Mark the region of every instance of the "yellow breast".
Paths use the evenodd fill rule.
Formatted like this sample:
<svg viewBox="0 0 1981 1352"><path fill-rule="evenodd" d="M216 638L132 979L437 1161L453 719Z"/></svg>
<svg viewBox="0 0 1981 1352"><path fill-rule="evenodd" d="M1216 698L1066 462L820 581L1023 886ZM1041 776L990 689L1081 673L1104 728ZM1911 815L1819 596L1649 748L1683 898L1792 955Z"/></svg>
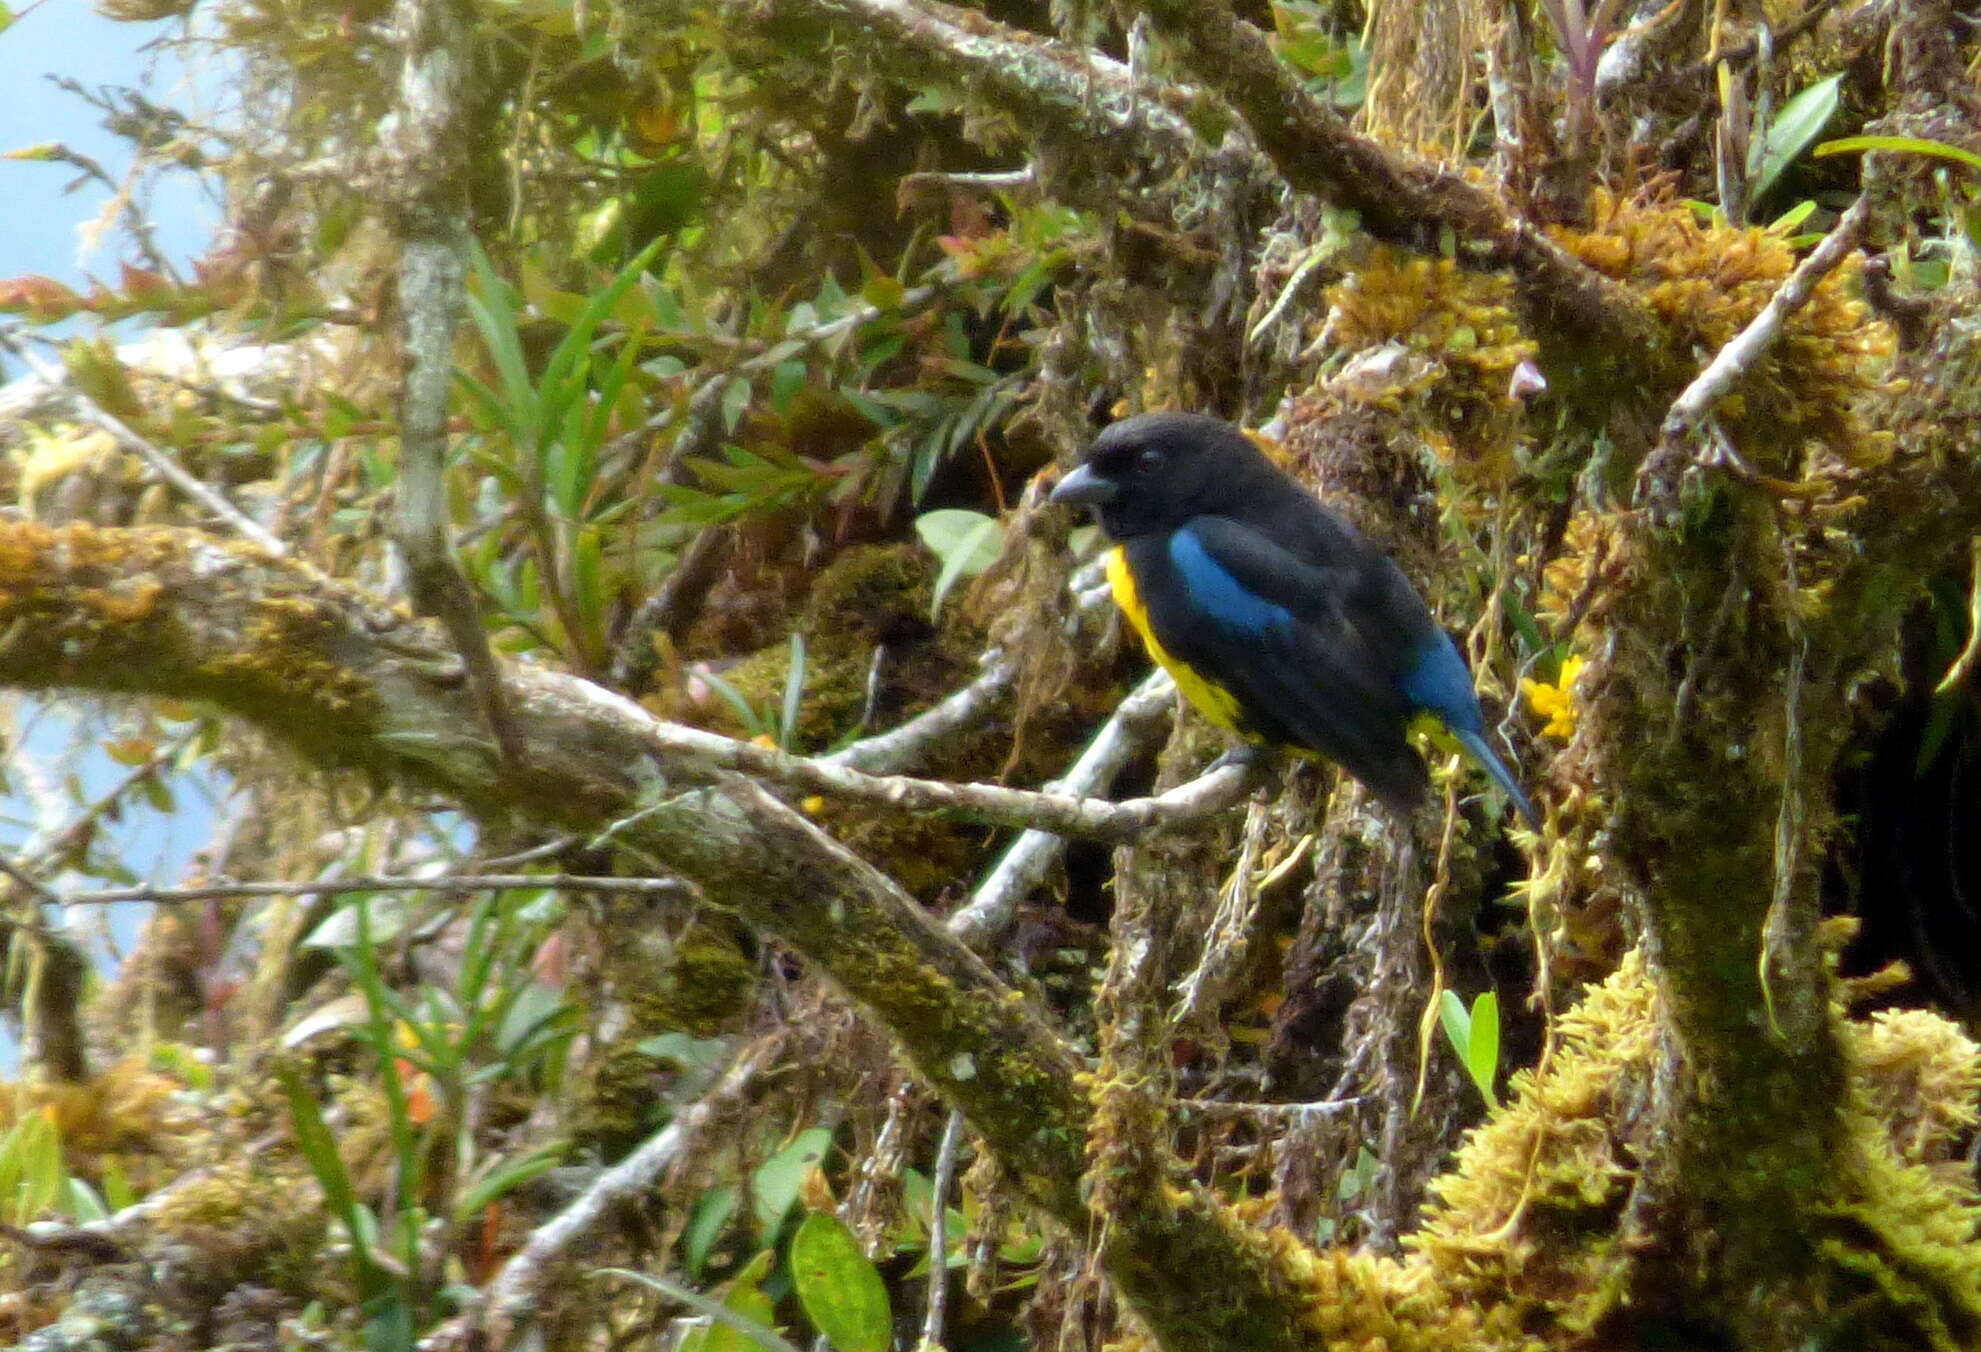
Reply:
<svg viewBox="0 0 1981 1352"><path fill-rule="evenodd" d="M1115 602L1138 634L1151 658L1168 672L1185 698L1214 723L1229 730L1246 734L1240 723L1238 701L1230 692L1172 656L1162 645L1151 630L1146 609L1140 599L1134 579L1122 549L1116 546L1106 557L1106 573Z"/></svg>

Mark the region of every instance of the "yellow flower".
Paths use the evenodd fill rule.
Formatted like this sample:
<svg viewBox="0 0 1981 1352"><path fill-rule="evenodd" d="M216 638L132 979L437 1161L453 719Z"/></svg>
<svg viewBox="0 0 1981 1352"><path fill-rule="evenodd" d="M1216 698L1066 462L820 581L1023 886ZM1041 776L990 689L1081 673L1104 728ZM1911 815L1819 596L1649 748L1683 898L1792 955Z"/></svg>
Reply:
<svg viewBox="0 0 1981 1352"><path fill-rule="evenodd" d="M1573 655L1563 661L1557 683L1550 684L1523 678L1521 684L1529 705L1535 714L1548 720L1542 734L1564 743L1574 738L1579 713L1573 690L1585 663L1581 655Z"/></svg>

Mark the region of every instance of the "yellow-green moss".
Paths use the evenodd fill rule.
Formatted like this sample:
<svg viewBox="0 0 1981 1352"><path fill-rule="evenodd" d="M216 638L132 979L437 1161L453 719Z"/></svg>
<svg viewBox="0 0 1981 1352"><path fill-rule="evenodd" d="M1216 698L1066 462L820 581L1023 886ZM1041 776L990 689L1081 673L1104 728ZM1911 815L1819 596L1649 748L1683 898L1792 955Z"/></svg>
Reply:
<svg viewBox="0 0 1981 1352"><path fill-rule="evenodd" d="M1432 1184L1433 1201L1421 1229L1407 1241L1411 1264L1422 1267L1451 1301L1511 1311L1521 1327L1587 1332L1622 1298L1631 1258L1616 1241L1639 1161L1656 1153L1648 1095L1657 1057L1657 997L1640 952L1632 951L1613 975L1559 1021L1556 1053L1544 1068L1515 1076L1509 1101L1466 1141L1449 1172ZM1879 1321L1912 1330L1932 1348L1968 1347L1981 1322L1981 1209L1966 1175L1942 1177L1932 1165L1975 1114L1974 1094L1981 1085L1981 1051L1954 1026L1935 1015L1913 1012L1844 1025L1842 1039L1852 1062L1852 1103L1846 1112L1847 1146L1833 1197L1801 1221L1838 1290L1875 1309Z"/></svg>
<svg viewBox="0 0 1981 1352"><path fill-rule="evenodd" d="M1742 453L1765 473L1798 478L1810 442L1858 467L1882 463L1890 454L1893 438L1866 425L1858 413L1858 402L1876 389L1895 347L1891 328L1851 294L1862 263L1855 255L1819 283L1807 305L1789 320L1778 342L1721 403L1716 414ZM1689 203L1671 198L1641 200L1597 193L1593 225L1586 231L1556 228L1554 238L1584 263L1634 288L1665 333L1665 348L1688 366L1695 366L1735 336L1770 300L1798 261L1785 235L1756 227L1738 228L1702 221Z"/></svg>

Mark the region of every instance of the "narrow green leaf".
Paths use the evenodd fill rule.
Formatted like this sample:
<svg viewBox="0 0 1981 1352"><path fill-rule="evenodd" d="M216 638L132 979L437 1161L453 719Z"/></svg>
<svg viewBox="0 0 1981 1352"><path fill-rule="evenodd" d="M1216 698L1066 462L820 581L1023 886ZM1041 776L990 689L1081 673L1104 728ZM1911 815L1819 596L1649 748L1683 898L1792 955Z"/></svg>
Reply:
<svg viewBox="0 0 1981 1352"><path fill-rule="evenodd" d="M562 1159L565 1153L562 1144L544 1146L499 1163L461 1193L454 1203L454 1212L457 1222L464 1222L477 1216L492 1202L508 1192L554 1168Z"/></svg>
<svg viewBox="0 0 1981 1352"><path fill-rule="evenodd" d="M730 1341L716 1337L722 1333L737 1333L770 1352L801 1352L795 1345L767 1325L771 1304L755 1283L741 1284L727 1301L719 1302L704 1294L664 1278L621 1268L602 1268L594 1276L613 1276L628 1279L668 1296L716 1322L699 1345L701 1352L724 1352ZM693 1339L683 1345L685 1352L690 1348ZM762 1318L751 1317L759 1311Z"/></svg>
<svg viewBox="0 0 1981 1352"><path fill-rule="evenodd" d="M552 353L539 383L544 406L538 424L543 433L562 424L566 408L581 396L585 387L585 373L589 366L589 348L596 330L670 240L664 236L654 239L624 266L601 290L594 294L577 321L569 328Z"/></svg>
<svg viewBox="0 0 1981 1352"><path fill-rule="evenodd" d="M794 749L807 676L807 652L804 637L795 631L791 636L789 661L784 687L778 742L780 748L787 751Z"/></svg>
<svg viewBox="0 0 1981 1352"><path fill-rule="evenodd" d="M809 1320L839 1352L887 1352L891 1339L892 1317L885 1283L849 1229L830 1213L815 1212L807 1216L793 1235L789 1257L793 1284Z"/></svg>
<svg viewBox="0 0 1981 1352"><path fill-rule="evenodd" d="M1863 135L1826 142L1816 147L1813 153L1819 157L1838 154L1882 151L1917 154L1949 160L1974 169L1981 169L1981 156L1961 147L1925 138L1884 135Z"/></svg>
<svg viewBox="0 0 1981 1352"><path fill-rule="evenodd" d="M314 1097L293 1065L281 1064L276 1072L290 1109L292 1131L297 1148L322 1189L328 1210L343 1222L358 1254L361 1275L371 1270L356 1196L348 1173Z"/></svg>
<svg viewBox="0 0 1981 1352"><path fill-rule="evenodd" d="M690 1272L699 1275L706 1268L711 1251L736 1214L740 1198L740 1190L735 1184L724 1184L706 1191L697 1203L681 1240L683 1258Z"/></svg>

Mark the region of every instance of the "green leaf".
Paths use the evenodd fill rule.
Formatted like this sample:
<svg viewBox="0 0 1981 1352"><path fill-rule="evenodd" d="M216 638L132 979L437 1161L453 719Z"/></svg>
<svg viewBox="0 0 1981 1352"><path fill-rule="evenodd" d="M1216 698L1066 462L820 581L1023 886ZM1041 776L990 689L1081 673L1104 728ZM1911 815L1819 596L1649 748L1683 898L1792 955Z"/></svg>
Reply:
<svg viewBox="0 0 1981 1352"><path fill-rule="evenodd" d="M1917 154L1949 160L1974 169L1981 169L1981 156L1961 147L1925 138L1884 135L1863 135L1826 142L1816 147L1814 154L1819 157L1838 154L1882 151Z"/></svg>
<svg viewBox="0 0 1981 1352"><path fill-rule="evenodd" d="M1765 194L1787 168L1815 141L1836 111L1840 100L1839 90L1842 76L1839 72L1799 92L1785 104L1769 126L1752 173L1751 193L1756 199Z"/></svg>
<svg viewBox="0 0 1981 1352"><path fill-rule="evenodd" d="M797 1347L768 1325L773 1316L771 1302L758 1285L759 1264L753 1263L724 1302L666 1279L618 1267L600 1269L593 1275L623 1277L666 1295L715 1321L709 1328L697 1330L681 1343L681 1352L739 1352L761 1346L769 1352L801 1352Z"/></svg>
<svg viewBox="0 0 1981 1352"><path fill-rule="evenodd" d="M721 399L721 409L725 430L733 433L747 407L751 392L750 382L741 378L735 378L724 389Z"/></svg>
<svg viewBox="0 0 1981 1352"><path fill-rule="evenodd" d="M464 1190L455 1201L454 1210L457 1222L464 1222L475 1217L491 1203L508 1192L548 1171L562 1161L565 1151L560 1143L540 1147L512 1159L499 1162L477 1181Z"/></svg>
<svg viewBox="0 0 1981 1352"><path fill-rule="evenodd" d="M808 375L808 368L804 362L796 360L788 360L777 363L772 370L770 393L772 406L780 416L786 415L792 402L805 385Z"/></svg>
<svg viewBox="0 0 1981 1352"><path fill-rule="evenodd" d="M916 518L915 527L924 544L941 560L943 565L934 585L930 612L933 619L948 593L961 578L981 574L997 559L1002 547L1001 525L997 518L965 509L939 509Z"/></svg>
<svg viewBox="0 0 1981 1352"><path fill-rule="evenodd" d="M278 1079L289 1104L292 1130L297 1148L322 1189L327 1209L342 1221L354 1246L362 1291L377 1291L381 1276L370 1259L365 1226L350 1177L316 1101L294 1066L285 1064L277 1066Z"/></svg>
<svg viewBox="0 0 1981 1352"><path fill-rule="evenodd" d="M1498 1107L1498 1100L1494 1086L1500 1045L1499 1013L1496 992L1488 991L1477 997L1469 1010L1456 992L1447 989L1441 994L1440 1021L1460 1060L1490 1106Z"/></svg>
<svg viewBox="0 0 1981 1352"><path fill-rule="evenodd" d="M815 1126L802 1132L757 1169L752 1181L756 1217L765 1227L773 1227L782 1221L795 1202L805 1174L824 1157L832 1138L831 1130Z"/></svg>
<svg viewBox="0 0 1981 1352"><path fill-rule="evenodd" d="M697 1203L681 1240L684 1260L690 1272L699 1275L706 1268L711 1251L735 1215L740 1199L740 1189L734 1184L724 1184L706 1191Z"/></svg>
<svg viewBox="0 0 1981 1352"><path fill-rule="evenodd" d="M789 1256L793 1285L809 1320L839 1352L887 1352L891 1341L892 1317L885 1283L849 1229L832 1214L815 1212L807 1216L792 1237Z"/></svg>
<svg viewBox="0 0 1981 1352"><path fill-rule="evenodd" d="M1496 992L1488 990L1476 998L1471 1012L1470 1035L1465 1058L1469 1071L1490 1105L1498 1107L1495 1088L1500 1046L1500 1019Z"/></svg>
<svg viewBox="0 0 1981 1352"><path fill-rule="evenodd" d="M802 634L794 632L791 637L789 662L785 681L779 729L778 744L780 749L788 751L794 750L807 673L807 650Z"/></svg>
<svg viewBox="0 0 1981 1352"><path fill-rule="evenodd" d="M1470 1041L1470 1015L1461 997L1454 991L1447 989L1441 993L1440 1010L1440 1021L1449 1041L1463 1060Z"/></svg>

